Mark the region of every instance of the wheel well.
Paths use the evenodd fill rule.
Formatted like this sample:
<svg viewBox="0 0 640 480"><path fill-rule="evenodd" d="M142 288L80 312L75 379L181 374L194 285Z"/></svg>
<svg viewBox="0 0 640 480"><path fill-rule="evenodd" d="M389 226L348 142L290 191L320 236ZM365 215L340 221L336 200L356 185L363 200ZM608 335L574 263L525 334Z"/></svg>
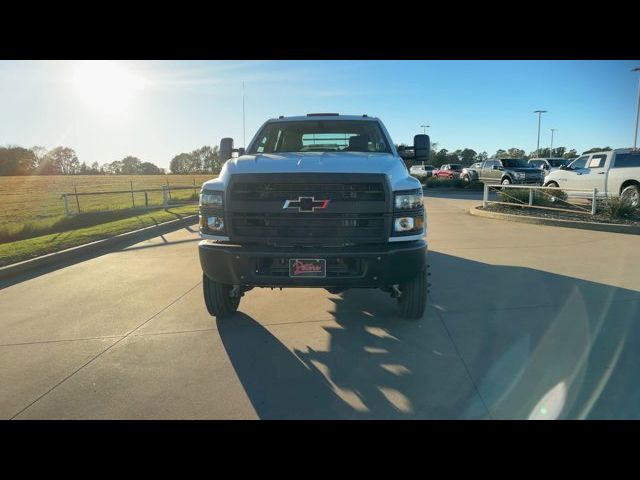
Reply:
<svg viewBox="0 0 640 480"><path fill-rule="evenodd" d="M501 182L505 180L505 179L509 179L509 181L512 181L512 178L507 174L508 175L503 175L501 179Z"/></svg>
<svg viewBox="0 0 640 480"><path fill-rule="evenodd" d="M546 187L547 187L551 184L559 185L558 183L552 180L547 182L543 185Z"/></svg>
<svg viewBox="0 0 640 480"><path fill-rule="evenodd" d="M627 180L621 185L620 192L619 191L620 195L624 189L629 186L634 185L640 186L640 182L639 182L635 180Z"/></svg>

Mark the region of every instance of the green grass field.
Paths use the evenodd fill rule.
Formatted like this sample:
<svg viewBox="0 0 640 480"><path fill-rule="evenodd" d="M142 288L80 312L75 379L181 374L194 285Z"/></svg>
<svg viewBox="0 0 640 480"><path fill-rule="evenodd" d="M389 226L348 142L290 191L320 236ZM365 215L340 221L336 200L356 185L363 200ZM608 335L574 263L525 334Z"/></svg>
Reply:
<svg viewBox="0 0 640 480"><path fill-rule="evenodd" d="M135 211L130 193L78 196L79 210L75 197L68 197L68 206L71 216L65 216L62 193L104 192L137 189L185 186L191 189L171 191L171 201L195 201L202 184L216 175L143 175L121 176L89 175L84 176L28 176L0 177L0 265L4 265L121 233L176 218L176 214L183 215L197 213L195 202L188 205L172 205L168 211L162 210L163 196L161 191L148 193L147 199L150 210L138 210L145 205L145 196L142 192L134 194Z"/></svg>
<svg viewBox="0 0 640 480"><path fill-rule="evenodd" d="M187 200L197 193L204 181L211 179L214 175L150 175L114 176L42 176L0 177L0 242L25 237L21 232L44 232L64 219L64 203L61 197L63 193L73 193L75 188L78 193L130 190L132 181L134 189L151 188L160 188L168 182L169 186L195 186L194 190L181 190L171 192L171 199L176 200ZM80 213L87 213L129 209L133 207L131 193L96 195L78 197ZM162 206L162 192L149 192L148 197L148 206ZM78 214L78 204L74 197L68 197L69 213ZM145 205L144 193L135 193L134 198L136 208Z"/></svg>

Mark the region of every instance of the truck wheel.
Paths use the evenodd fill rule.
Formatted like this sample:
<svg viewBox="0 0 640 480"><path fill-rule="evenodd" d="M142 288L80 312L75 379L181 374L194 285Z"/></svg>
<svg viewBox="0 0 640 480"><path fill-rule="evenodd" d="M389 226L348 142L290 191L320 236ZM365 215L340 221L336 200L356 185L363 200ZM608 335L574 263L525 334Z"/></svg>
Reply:
<svg viewBox="0 0 640 480"><path fill-rule="evenodd" d="M508 178L504 178L501 183L503 185L510 185L511 183L510 179Z"/></svg>
<svg viewBox="0 0 640 480"><path fill-rule="evenodd" d="M558 188L559 186L556 182L552 181L549 181L545 186L547 187Z"/></svg>
<svg viewBox="0 0 640 480"><path fill-rule="evenodd" d="M398 300L399 313L402 318L411 319L418 319L422 317L426 308L427 298L427 274L425 268L415 277L399 286L402 293Z"/></svg>
<svg viewBox="0 0 640 480"><path fill-rule="evenodd" d="M462 175L462 179L466 184L470 183L470 179L469 175L464 175L463 177Z"/></svg>
<svg viewBox="0 0 640 480"><path fill-rule="evenodd" d="M203 289L205 304L209 314L218 318L223 318L236 312L240 301L239 297L234 298L230 297L232 286L220 283L212 280L203 273Z"/></svg>
<svg viewBox="0 0 640 480"><path fill-rule="evenodd" d="M637 207L640 203L640 187L637 185L630 185L623 189L620 195L621 199L629 201L632 206Z"/></svg>

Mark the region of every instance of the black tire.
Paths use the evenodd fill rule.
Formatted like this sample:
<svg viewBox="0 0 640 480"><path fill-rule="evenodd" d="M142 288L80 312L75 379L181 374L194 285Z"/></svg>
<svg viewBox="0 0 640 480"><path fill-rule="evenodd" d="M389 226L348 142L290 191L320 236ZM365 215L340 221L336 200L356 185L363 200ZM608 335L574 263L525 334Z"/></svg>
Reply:
<svg viewBox="0 0 640 480"><path fill-rule="evenodd" d="M511 185L511 179L508 177L506 177L502 179L501 184L504 185Z"/></svg>
<svg viewBox="0 0 640 480"><path fill-rule="evenodd" d="M398 304L399 314L402 318L415 320L423 317L427 302L427 273L425 268L414 278L400 285L399 288L402 293L398 300Z"/></svg>
<svg viewBox="0 0 640 480"><path fill-rule="evenodd" d="M545 186L546 187L557 188L559 187L558 183L557 183L553 181L549 181Z"/></svg>
<svg viewBox="0 0 640 480"><path fill-rule="evenodd" d="M640 187L637 185L629 185L623 189L620 196L622 200L627 199L632 206L636 207L640 205Z"/></svg>
<svg viewBox="0 0 640 480"><path fill-rule="evenodd" d="M203 290L206 308L209 314L218 318L223 318L231 315L237 311L240 301L240 297L232 298L229 296L232 286L220 283L212 280L203 273Z"/></svg>
<svg viewBox="0 0 640 480"><path fill-rule="evenodd" d="M462 175L462 179L465 183L469 184L471 180L470 179L469 175L464 175L463 177Z"/></svg>

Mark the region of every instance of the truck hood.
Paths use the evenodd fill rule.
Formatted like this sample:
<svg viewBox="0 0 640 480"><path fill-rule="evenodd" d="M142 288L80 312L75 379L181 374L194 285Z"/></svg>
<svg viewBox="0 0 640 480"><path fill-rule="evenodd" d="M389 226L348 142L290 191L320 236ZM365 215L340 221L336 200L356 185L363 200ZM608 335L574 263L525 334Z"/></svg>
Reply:
<svg viewBox="0 0 640 480"><path fill-rule="evenodd" d="M329 173L390 173L398 166L398 159L389 154L352 152L302 152L296 153L246 155L227 161L227 167L230 174L243 173L293 173L297 172L304 173L316 172Z"/></svg>
<svg viewBox="0 0 640 480"><path fill-rule="evenodd" d="M383 153L343 152L300 152L296 153L262 154L246 155L228 160L224 165L218 179L205 183L206 188L219 188L228 182L230 175L242 174L269 173L370 173L385 174L389 179L393 190L415 189L421 187L420 182L409 174L404 162L399 157Z"/></svg>

